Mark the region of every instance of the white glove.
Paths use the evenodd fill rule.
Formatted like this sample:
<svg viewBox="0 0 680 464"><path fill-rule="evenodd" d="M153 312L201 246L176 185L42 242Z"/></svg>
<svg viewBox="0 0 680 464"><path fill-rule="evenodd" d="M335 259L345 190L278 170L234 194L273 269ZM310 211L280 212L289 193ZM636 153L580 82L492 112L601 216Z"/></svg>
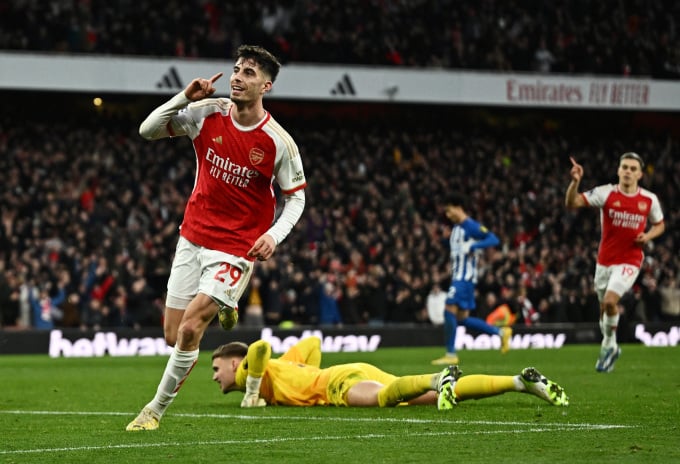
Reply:
<svg viewBox="0 0 680 464"><path fill-rule="evenodd" d="M258 396L260 395L256 394L246 394L243 399L241 403L241 407L243 408L258 407L262 407L266 406L266 401Z"/></svg>
<svg viewBox="0 0 680 464"><path fill-rule="evenodd" d="M241 407L261 407L266 406L266 401L259 397L259 391L262 378L260 377L253 377L250 375L248 375L246 381L246 391L243 399L241 403Z"/></svg>
<svg viewBox="0 0 680 464"><path fill-rule="evenodd" d="M466 254L470 253L472 245L476 243L475 239L470 239L463 242L462 241L461 248L461 252L465 254Z"/></svg>

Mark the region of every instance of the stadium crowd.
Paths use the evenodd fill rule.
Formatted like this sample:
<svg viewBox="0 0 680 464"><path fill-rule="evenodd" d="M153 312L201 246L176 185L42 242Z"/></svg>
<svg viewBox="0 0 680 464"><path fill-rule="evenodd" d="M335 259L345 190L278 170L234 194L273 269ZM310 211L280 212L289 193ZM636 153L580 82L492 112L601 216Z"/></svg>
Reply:
<svg viewBox="0 0 680 464"><path fill-rule="evenodd" d="M670 79L680 78L680 38L678 31L680 4L672 0L645 1L633 0L592 2L583 0L443 0L433 1L348 0L319 2L315 0L260 0L237 2L157 0L108 2L96 0L66 2L59 0L40 1L24 0L0 3L3 27L0 31L0 49L26 51L218 58L231 57L235 48L242 43L258 43L273 51L285 62L312 62L417 67L435 67L503 71L528 71L646 76Z"/></svg>
<svg viewBox="0 0 680 464"><path fill-rule="evenodd" d="M301 150L308 180L306 209L300 224L278 249L274 259L256 265L256 273L240 305L241 324L343 324L428 323L428 299L449 286L448 230L441 202L452 187L470 195L469 211L501 238L501 247L485 252L478 298L482 316L502 302L509 302L523 324L594 321L598 316L591 278L599 235L598 217L593 211L568 212L563 205L571 153L584 163L590 185L606 182L621 152L637 149L649 164L643 184L660 195L668 230L650 249L635 291L624 299L626 317L653 321L680 317L678 212L670 206L680 189L679 134L628 133L618 125L602 131L565 130L497 130L487 125L466 127L438 118L404 109L388 123L379 117L357 123L353 115L308 118L292 117L286 122ZM680 78L679 4L672 1L495 0L375 1L257 0L243 3L207 1L24 1L0 2L0 50L212 58L229 58L241 43L258 43L272 50L286 63L323 63L646 76L671 79ZM160 324L165 286L186 199L194 183L194 160L187 140L146 144L137 133L138 118L126 116L23 118L9 112L9 105L0 112L0 327L140 327Z"/></svg>
<svg viewBox="0 0 680 464"><path fill-rule="evenodd" d="M268 262L256 263L256 273L240 305L241 324L272 325L284 322L313 325L427 323L428 294L449 284L448 225L442 210L443 197L452 189L468 193L471 213L500 237L501 246L485 252L478 298L482 317L502 301L510 302L522 324L595 321L598 306L591 282L599 235L599 217L594 210L571 212L564 208L564 192L569 180L569 155L574 155L585 167L584 189L610 180L620 154L634 148L649 162L643 185L658 194L666 215L667 231L650 249L634 292L624 300L625 317L641 321L677 320L680 231L677 226L679 211L670 206L680 192L680 146L676 137L616 128L589 131L587 121L575 130L565 121L559 130L546 123L542 129L512 129L482 124L465 113L466 122L411 108L385 119L369 114L370 121L346 116L291 118L284 122L300 145L308 181L306 210L300 223ZM102 114L97 118L36 119L27 125L23 118L5 114L0 119L0 210L0 304L3 327L140 327L160 324L165 286L184 205L193 184L195 163L188 140L182 138L149 144L137 135L137 119Z"/></svg>

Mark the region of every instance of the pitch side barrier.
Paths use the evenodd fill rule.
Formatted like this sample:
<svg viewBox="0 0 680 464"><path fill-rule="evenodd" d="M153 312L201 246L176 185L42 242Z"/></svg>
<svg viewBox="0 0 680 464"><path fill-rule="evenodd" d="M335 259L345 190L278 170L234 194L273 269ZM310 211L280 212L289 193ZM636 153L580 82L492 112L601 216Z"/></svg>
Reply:
<svg viewBox="0 0 680 464"><path fill-rule="evenodd" d="M221 344L233 341L253 342L258 339L264 339L270 342L275 353L282 353L302 338L315 335L322 339L322 352L370 352L385 347L424 346L442 346L444 336L442 327L412 325L406 324L380 327L353 326L340 328L324 327L301 327L290 329L267 327L259 329L238 328L228 333L218 328L211 328L206 332L201 347L203 351L213 350ZM30 330L0 329L0 354L46 354L52 357L150 356L167 355L173 350L165 343L161 328L149 328L140 330L124 329L93 331L82 331L78 329ZM600 343L599 328L594 324L545 324L537 327L515 327L511 342L512 349L558 349L567 344ZM680 342L680 322L676 323L638 324L619 328L619 340L623 343L639 343L649 346L677 346ZM500 338L467 331L465 327L459 326L457 337L457 348L469 350L497 350L500 346Z"/></svg>

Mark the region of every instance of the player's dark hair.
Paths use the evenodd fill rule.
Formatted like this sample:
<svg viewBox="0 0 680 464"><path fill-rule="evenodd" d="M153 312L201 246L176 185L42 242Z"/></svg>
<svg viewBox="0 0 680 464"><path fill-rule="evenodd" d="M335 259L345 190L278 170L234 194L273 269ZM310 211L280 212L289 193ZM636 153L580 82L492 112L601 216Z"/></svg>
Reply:
<svg viewBox="0 0 680 464"><path fill-rule="evenodd" d="M446 198L446 204L454 206L461 207L466 210L466 201L465 197L461 194L457 192L451 192Z"/></svg>
<svg viewBox="0 0 680 464"><path fill-rule="evenodd" d="M620 156L619 164L623 160L627 159L631 159L636 160L639 162L641 169L644 169L645 164L641 157L641 156L634 152L627 152Z"/></svg>
<svg viewBox="0 0 680 464"><path fill-rule="evenodd" d="M239 357L245 358L247 354L248 349L248 345L241 342L236 341L224 344L215 349L212 355L212 359L218 358Z"/></svg>
<svg viewBox="0 0 680 464"><path fill-rule="evenodd" d="M236 60L241 58L246 59L252 59L258 64L265 74L269 76L272 82L274 82L279 72L281 64L275 56L262 47L253 45L242 45L237 49Z"/></svg>

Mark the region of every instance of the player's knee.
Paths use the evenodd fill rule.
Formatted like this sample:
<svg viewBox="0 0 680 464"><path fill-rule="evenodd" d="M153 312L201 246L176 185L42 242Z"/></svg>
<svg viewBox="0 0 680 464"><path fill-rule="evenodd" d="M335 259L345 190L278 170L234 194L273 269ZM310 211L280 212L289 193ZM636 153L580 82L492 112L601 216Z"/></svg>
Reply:
<svg viewBox="0 0 680 464"><path fill-rule="evenodd" d="M201 330L201 326L197 320L191 319L183 321L179 328L177 338L186 341L191 340L195 340L202 335Z"/></svg>
<svg viewBox="0 0 680 464"><path fill-rule="evenodd" d="M616 315L618 311L617 305L618 303L618 298L608 298L606 296L603 302L603 306L605 313L611 316Z"/></svg>
<svg viewBox="0 0 680 464"><path fill-rule="evenodd" d="M177 337L176 333L174 334L169 334L167 333L163 335L168 346L174 347L177 341Z"/></svg>

